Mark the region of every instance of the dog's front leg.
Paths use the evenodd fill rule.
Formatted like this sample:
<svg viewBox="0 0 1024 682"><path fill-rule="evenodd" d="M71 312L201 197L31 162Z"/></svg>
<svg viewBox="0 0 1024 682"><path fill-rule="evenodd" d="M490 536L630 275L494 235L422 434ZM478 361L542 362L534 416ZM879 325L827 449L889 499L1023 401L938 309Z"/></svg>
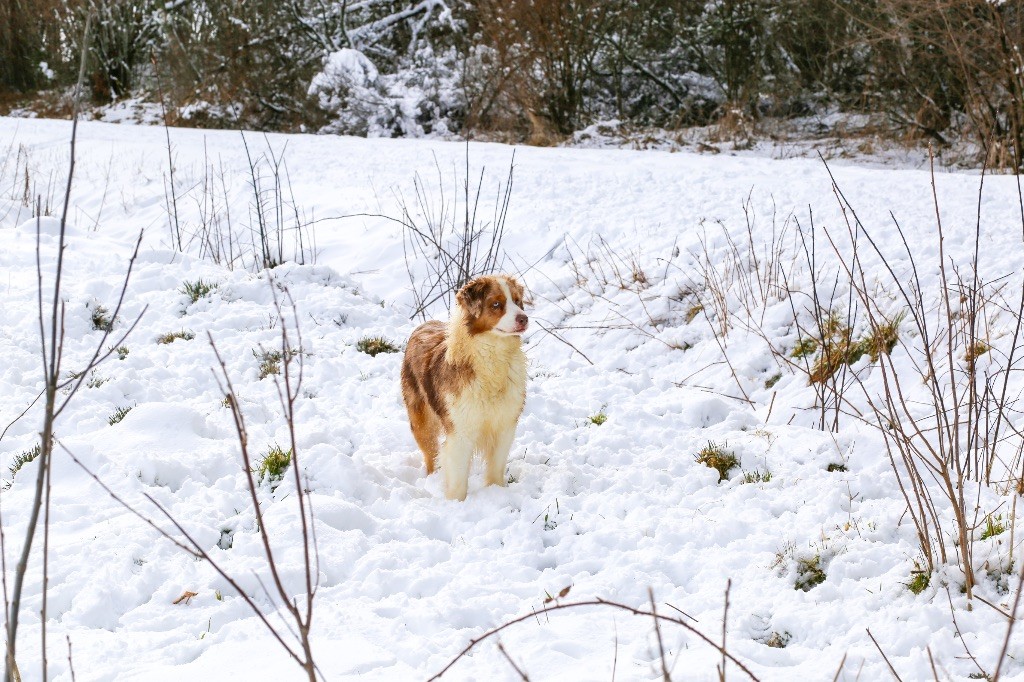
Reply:
<svg viewBox="0 0 1024 682"><path fill-rule="evenodd" d="M515 426L504 431L496 433L492 447L485 453L485 463L486 467L485 478L486 485L507 486L506 469L508 457L515 433Z"/></svg>
<svg viewBox="0 0 1024 682"><path fill-rule="evenodd" d="M469 471L473 452L473 446L470 440L452 433L446 439L440 451L440 462L445 482L445 494L447 499L464 501L467 495Z"/></svg>

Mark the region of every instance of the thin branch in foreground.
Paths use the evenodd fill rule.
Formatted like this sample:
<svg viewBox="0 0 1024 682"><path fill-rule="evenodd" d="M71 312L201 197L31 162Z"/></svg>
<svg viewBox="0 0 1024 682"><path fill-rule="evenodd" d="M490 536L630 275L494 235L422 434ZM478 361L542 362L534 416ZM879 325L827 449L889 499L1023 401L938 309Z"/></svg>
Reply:
<svg viewBox="0 0 1024 682"><path fill-rule="evenodd" d="M881 647L870 631L870 629L866 629L867 634L887 665L894 678L899 682L902 682L902 678L898 674L894 667Z"/></svg>
<svg viewBox="0 0 1024 682"><path fill-rule="evenodd" d="M649 617L662 622L672 623L683 628L712 648L720 652L728 661L733 663L752 681L759 682L759 678L740 660L726 650L719 644L693 626L681 619L630 606L625 604L597 598L597 599L551 605L532 610L529 614L517 617L491 629L474 639L440 671L426 681L431 682L439 679L472 650L478 644L514 625L527 621L540 615L562 610L591 606L603 606L626 611L634 615Z"/></svg>
<svg viewBox="0 0 1024 682"><path fill-rule="evenodd" d="M499 642L497 646L499 651L519 676L523 682L529 682L529 678L523 670L518 666L505 649L502 643Z"/></svg>

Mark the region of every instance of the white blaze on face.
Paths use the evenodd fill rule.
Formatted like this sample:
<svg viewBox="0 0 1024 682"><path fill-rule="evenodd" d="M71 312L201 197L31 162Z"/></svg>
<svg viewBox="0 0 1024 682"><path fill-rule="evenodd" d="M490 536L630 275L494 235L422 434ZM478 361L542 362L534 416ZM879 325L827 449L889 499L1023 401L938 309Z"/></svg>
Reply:
<svg viewBox="0 0 1024 682"><path fill-rule="evenodd" d="M506 305L504 314L497 323L495 327L496 330L507 334L519 334L523 332L518 329L516 317L526 312L515 303L507 282L502 278L498 283L505 297Z"/></svg>

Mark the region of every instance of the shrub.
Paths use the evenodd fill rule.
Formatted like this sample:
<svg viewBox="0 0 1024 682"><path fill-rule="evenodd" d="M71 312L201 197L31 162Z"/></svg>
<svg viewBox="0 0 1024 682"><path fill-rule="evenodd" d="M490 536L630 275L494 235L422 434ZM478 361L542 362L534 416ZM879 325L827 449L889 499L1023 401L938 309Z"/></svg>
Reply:
<svg viewBox="0 0 1024 682"><path fill-rule="evenodd" d="M709 441L708 445L701 449L696 456L696 461L718 471L719 475L719 482L726 479L729 471L740 464L734 453L725 449L721 446Z"/></svg>

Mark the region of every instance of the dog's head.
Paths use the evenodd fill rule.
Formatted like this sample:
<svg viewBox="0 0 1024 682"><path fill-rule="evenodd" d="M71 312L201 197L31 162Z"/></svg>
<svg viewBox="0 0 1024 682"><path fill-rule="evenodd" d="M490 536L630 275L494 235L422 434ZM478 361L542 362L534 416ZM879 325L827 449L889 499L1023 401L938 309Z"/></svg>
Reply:
<svg viewBox="0 0 1024 682"><path fill-rule="evenodd" d="M524 289L514 278L506 275L482 276L469 281L456 295L456 302L462 309L465 320L471 334L477 334L491 332L503 335L519 336L526 331L529 320L523 309Z"/></svg>

